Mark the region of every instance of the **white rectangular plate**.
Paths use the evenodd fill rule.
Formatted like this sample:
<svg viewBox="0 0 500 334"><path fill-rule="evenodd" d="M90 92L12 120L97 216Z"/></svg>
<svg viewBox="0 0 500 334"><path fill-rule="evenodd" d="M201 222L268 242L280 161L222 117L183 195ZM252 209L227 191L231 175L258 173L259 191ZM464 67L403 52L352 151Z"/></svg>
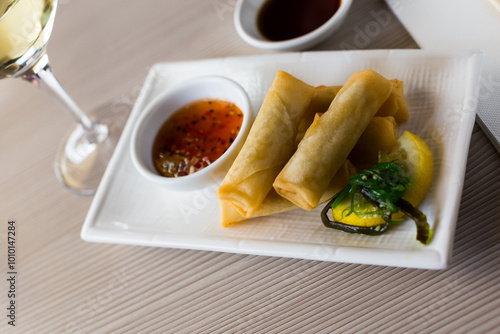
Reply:
<svg viewBox="0 0 500 334"><path fill-rule="evenodd" d="M90 208L81 232L82 239L89 241L217 251L331 261L434 269L445 268L450 256L461 195L469 142L474 121L482 54L478 51L380 50L375 51L286 53L271 55L214 59L197 61L156 64L151 70ZM320 219L320 208L310 211L296 210L271 216L253 219L229 228L219 226L219 210L214 192L218 185L193 192L178 192L161 188L142 177L134 168L129 152L132 127L149 102L167 89L189 78L204 75L222 75L237 81L247 92L257 113L277 70L283 70L312 85L342 85L354 72L371 68L388 78L397 78L403 81L411 118L400 129L400 133L407 130L423 138L430 146L435 158L434 182L420 209L426 214L435 234L431 245L424 247L415 240L415 224L409 220L395 226L382 236L374 237L350 234L325 228Z"/></svg>

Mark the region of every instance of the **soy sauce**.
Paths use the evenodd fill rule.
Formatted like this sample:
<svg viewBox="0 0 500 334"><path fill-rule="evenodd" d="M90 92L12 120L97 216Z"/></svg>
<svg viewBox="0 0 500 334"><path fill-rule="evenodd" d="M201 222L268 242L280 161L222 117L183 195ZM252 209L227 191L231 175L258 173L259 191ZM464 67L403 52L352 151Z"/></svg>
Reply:
<svg viewBox="0 0 500 334"><path fill-rule="evenodd" d="M261 34L268 39L274 41L279 41L291 39L304 35L314 30L322 25L332 17L339 8L341 0L268 0L263 6L258 16L257 23Z"/></svg>

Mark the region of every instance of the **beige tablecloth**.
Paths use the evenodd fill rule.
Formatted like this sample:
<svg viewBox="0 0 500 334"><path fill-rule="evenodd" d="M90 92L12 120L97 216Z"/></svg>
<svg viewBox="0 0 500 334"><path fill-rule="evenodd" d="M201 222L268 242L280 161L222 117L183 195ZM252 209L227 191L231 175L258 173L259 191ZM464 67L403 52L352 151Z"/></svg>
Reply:
<svg viewBox="0 0 500 334"><path fill-rule="evenodd" d="M472 138L451 263L447 270L433 271L198 251L87 243L80 239L80 230L92 198L70 194L57 183L53 170L55 152L71 121L44 93L18 79L0 81L0 215L1 270L4 276L0 285L0 333L332 333L495 333L500 331L500 156L481 130L476 127ZM268 53L248 46L237 35L231 23L235 0L184 1L61 0L49 49L53 69L66 89L86 111L117 99L133 102L150 67L157 62ZM360 37L379 12L389 10L383 1L356 0L341 30L316 50L414 48L419 47L392 14L389 23L367 38ZM7 238L8 220L15 220L17 228L16 327L8 325Z"/></svg>

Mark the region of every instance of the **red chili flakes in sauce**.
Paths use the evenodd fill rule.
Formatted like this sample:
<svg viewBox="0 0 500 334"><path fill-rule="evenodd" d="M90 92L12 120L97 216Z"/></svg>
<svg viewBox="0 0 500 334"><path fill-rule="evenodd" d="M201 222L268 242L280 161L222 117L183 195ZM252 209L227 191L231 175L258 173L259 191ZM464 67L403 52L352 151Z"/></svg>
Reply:
<svg viewBox="0 0 500 334"><path fill-rule="evenodd" d="M189 175L206 167L217 160L230 146L236 138L241 128L243 117L241 110L234 103L216 99L207 99L190 103L174 113L161 127L155 139L153 147L153 160L156 170L162 175L168 177L175 177Z"/></svg>

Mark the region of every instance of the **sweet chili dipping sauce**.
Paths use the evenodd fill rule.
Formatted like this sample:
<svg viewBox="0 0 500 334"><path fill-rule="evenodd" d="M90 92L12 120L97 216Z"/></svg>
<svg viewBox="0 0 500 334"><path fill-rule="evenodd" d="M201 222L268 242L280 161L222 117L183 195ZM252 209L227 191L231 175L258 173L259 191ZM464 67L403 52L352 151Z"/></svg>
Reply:
<svg viewBox="0 0 500 334"><path fill-rule="evenodd" d="M174 113L161 127L155 139L153 146L153 160L156 170L162 175L168 177L175 177L189 175L208 166L219 158L230 146L236 138L241 128L243 117L242 111L233 103L216 99L207 99L190 103Z"/></svg>
<svg viewBox="0 0 500 334"><path fill-rule="evenodd" d="M322 25L326 22L333 16L340 6L341 0L268 0L263 6L258 16L257 21L258 27L263 36L273 41L279 41L291 39L304 35L314 30Z"/></svg>

